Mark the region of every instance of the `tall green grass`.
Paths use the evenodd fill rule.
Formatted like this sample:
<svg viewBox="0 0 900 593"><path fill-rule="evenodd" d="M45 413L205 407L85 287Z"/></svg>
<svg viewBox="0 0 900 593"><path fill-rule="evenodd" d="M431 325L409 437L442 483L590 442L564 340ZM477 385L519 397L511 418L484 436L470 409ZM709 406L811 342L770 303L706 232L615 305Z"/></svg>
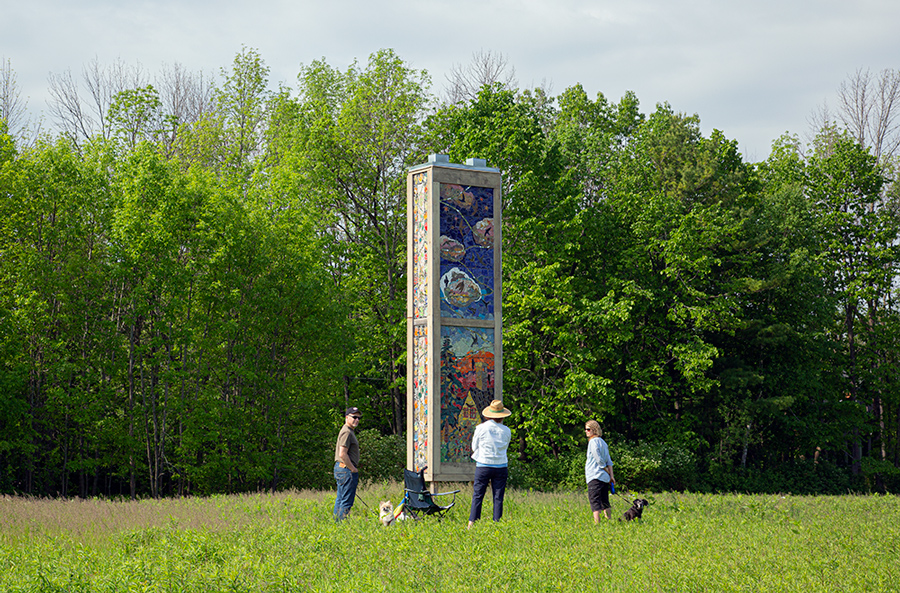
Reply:
<svg viewBox="0 0 900 593"><path fill-rule="evenodd" d="M584 493L508 492L503 522L482 521L466 530L470 490L464 488L446 519L381 527L376 515L379 499L400 500L401 486L392 484L365 487L351 517L339 526L332 522L333 492L300 492L154 501L63 501L0 497L0 591L582 591L900 591L900 503L896 496L800 497L661 493L647 496L652 502L640 524L614 521L594 526ZM622 497L613 497L616 516L627 508Z"/></svg>

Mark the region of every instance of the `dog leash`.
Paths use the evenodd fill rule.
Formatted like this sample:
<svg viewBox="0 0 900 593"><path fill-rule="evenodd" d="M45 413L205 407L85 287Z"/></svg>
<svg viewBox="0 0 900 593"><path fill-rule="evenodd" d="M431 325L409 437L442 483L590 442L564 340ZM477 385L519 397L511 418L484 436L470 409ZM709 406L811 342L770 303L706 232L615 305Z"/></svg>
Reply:
<svg viewBox="0 0 900 593"><path fill-rule="evenodd" d="M367 503L363 500L361 496L357 493L355 496L355 499L359 500L370 512L376 515L379 513L375 513L375 511L371 509Z"/></svg>
<svg viewBox="0 0 900 593"><path fill-rule="evenodd" d="M625 500L628 504L633 504L633 499L630 499L625 496L622 492L618 491L613 491L613 493L619 496Z"/></svg>

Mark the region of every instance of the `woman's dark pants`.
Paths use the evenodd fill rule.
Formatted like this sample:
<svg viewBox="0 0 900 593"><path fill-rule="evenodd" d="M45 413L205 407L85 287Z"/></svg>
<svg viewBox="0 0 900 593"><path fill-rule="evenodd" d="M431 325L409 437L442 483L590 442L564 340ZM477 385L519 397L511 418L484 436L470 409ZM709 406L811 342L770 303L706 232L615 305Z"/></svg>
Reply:
<svg viewBox="0 0 900 593"><path fill-rule="evenodd" d="M472 503L470 512L469 521L474 522L481 518L482 505L488 484L491 486L493 502L493 521L499 521L503 512L503 503L508 474L508 468L476 467L475 474Z"/></svg>

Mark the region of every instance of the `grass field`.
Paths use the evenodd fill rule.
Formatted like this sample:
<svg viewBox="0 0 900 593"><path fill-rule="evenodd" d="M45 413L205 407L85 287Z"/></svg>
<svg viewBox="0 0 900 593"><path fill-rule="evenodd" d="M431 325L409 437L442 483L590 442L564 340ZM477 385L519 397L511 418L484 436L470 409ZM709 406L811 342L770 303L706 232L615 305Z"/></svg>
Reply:
<svg viewBox="0 0 900 593"><path fill-rule="evenodd" d="M39 591L501 591L805 591L900 591L900 499L896 496L811 497L659 493L644 496L652 501L641 523L610 522L594 526L584 493L508 492L504 520L497 524L485 519L466 531L470 490L464 489L446 520L382 527L375 516L379 499L400 500L401 486L394 484L363 488L352 516L340 526L331 521L332 492L307 492L119 502L91 500L65 501L0 497L0 592ZM613 497L616 516L627 508L623 498Z"/></svg>

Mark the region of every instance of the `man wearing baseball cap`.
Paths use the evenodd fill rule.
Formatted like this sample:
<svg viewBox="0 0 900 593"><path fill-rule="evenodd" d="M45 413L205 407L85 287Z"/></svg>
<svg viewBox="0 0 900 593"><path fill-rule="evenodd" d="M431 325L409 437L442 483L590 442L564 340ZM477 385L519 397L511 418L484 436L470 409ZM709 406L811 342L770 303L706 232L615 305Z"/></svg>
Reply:
<svg viewBox="0 0 900 593"><path fill-rule="evenodd" d="M354 502L359 479L358 468L360 456L359 445L355 432L361 418L361 411L356 407L348 407L345 412L345 422L338 435L335 452L334 476L337 484L337 492L334 510L335 521L339 522L345 518L350 512Z"/></svg>

